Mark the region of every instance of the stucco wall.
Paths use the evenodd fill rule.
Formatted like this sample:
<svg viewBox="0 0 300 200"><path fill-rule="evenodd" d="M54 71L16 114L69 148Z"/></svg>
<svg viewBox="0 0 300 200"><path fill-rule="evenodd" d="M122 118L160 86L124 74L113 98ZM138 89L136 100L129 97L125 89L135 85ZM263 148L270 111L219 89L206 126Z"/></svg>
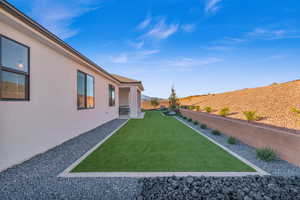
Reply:
<svg viewBox="0 0 300 200"><path fill-rule="evenodd" d="M300 166L300 156L298 155L300 151L300 135L298 134L292 133L287 130L281 130L274 127L255 124L250 123L241 120L229 118L193 111L182 109L180 109L181 113L185 116L193 119L198 121L198 122L207 124L208 127L219 130L227 134L235 137L247 144L254 147L271 147L276 150L280 157L296 165Z"/></svg>
<svg viewBox="0 0 300 200"><path fill-rule="evenodd" d="M128 106L129 104L129 96L130 88L120 88L119 91L119 96L120 106Z"/></svg>
<svg viewBox="0 0 300 200"><path fill-rule="evenodd" d="M113 108L108 106L108 85L109 83L118 87L115 83L106 79L97 72L90 69L70 59L35 39L21 30L5 23L0 19L0 33L30 47L30 101L0 101L0 170L6 168L23 161L37 154L45 151L59 144L84 132L94 128L106 122L118 117L118 90L116 90L116 104ZM94 76L95 80L95 109L85 110L77 110L77 69Z"/></svg>

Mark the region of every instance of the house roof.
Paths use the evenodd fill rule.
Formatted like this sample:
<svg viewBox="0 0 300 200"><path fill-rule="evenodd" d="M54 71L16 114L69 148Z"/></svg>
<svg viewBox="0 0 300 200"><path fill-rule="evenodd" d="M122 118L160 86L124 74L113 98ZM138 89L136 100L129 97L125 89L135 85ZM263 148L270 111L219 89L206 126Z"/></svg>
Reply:
<svg viewBox="0 0 300 200"><path fill-rule="evenodd" d="M49 31L41 25L26 15L22 12L6 1L4 0L0 0L0 7L27 25L40 33L49 39L62 47L72 54L76 55L78 57L90 65L95 69L98 71L111 79L120 83L120 81L113 76L98 65L79 52L59 38L59 37Z"/></svg>
<svg viewBox="0 0 300 200"><path fill-rule="evenodd" d="M111 74L113 77L117 79L120 83L127 84L136 84L141 88L139 89L144 90L142 83L143 82L133 79L129 78L115 74Z"/></svg>
<svg viewBox="0 0 300 200"><path fill-rule="evenodd" d="M110 74L121 82L124 83L141 83L141 81L136 80L122 76L114 74Z"/></svg>

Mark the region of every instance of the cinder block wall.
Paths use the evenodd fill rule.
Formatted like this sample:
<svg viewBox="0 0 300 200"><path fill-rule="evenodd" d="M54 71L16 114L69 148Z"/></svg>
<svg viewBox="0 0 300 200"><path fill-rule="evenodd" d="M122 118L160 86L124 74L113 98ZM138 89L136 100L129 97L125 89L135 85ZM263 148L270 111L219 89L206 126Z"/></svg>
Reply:
<svg viewBox="0 0 300 200"><path fill-rule="evenodd" d="M296 134L288 131L289 130L281 130L274 128L270 126L265 126L257 124L250 123L246 121L218 116L200 112L192 111L184 109L180 109L181 113L185 116L193 119L198 121L198 122L207 124L207 126L213 129L217 129L224 133L228 135L233 136L240 140L249 145L257 148L262 147L270 147L274 149L281 158L285 160L298 166L300 166L300 134Z"/></svg>

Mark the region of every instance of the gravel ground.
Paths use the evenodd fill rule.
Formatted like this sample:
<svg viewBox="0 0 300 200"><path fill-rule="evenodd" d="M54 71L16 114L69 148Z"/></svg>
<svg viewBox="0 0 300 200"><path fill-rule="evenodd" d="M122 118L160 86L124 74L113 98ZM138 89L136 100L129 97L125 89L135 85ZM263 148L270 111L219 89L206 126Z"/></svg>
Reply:
<svg viewBox="0 0 300 200"><path fill-rule="evenodd" d="M137 179L129 178L58 178L57 175L82 156L85 152L89 150L114 130L122 124L126 120L113 120L95 129L83 134L64 143L19 165L0 173L0 200L13 199L19 199L23 200L28 199L32 200L55 199L70 199L74 200L79 199L111 199L115 200L120 199L134 199L141 190L141 185L139 184Z"/></svg>
<svg viewBox="0 0 300 200"><path fill-rule="evenodd" d="M278 158L276 161L270 162L266 162L262 161L256 157L256 149L240 141L238 141L236 145L231 145L227 143L228 136L224 135L226 134L221 134L220 136L216 136L212 134L211 133L212 129L201 129L199 125L194 125L193 123L185 121L184 120L177 117L177 119L183 121L196 129L200 131L220 144L228 148L242 157L246 159L255 165L264 170L270 174L276 176L300 176L300 168L292 164Z"/></svg>
<svg viewBox="0 0 300 200"><path fill-rule="evenodd" d="M143 189L141 194L138 198L138 200L164 200L168 199L177 200L187 200L191 199L204 200L268 200L300 200L300 177L289 177L267 176L262 177L260 176L248 176L246 177L186 177L182 178L176 177L154 178L149 178L143 179Z"/></svg>

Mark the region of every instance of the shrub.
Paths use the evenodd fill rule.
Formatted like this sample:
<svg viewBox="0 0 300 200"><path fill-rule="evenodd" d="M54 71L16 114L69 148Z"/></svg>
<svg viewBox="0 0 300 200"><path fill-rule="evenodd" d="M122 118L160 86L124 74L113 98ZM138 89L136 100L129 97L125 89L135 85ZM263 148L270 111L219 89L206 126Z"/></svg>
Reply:
<svg viewBox="0 0 300 200"><path fill-rule="evenodd" d="M261 119L261 117L256 114L256 111L244 111L243 114L244 114L246 119L249 121L256 121Z"/></svg>
<svg viewBox="0 0 300 200"><path fill-rule="evenodd" d="M194 125L198 125L198 121L197 123L196 119L193 123Z"/></svg>
<svg viewBox="0 0 300 200"><path fill-rule="evenodd" d="M188 122L192 122L192 119L190 118L188 118Z"/></svg>
<svg viewBox="0 0 300 200"><path fill-rule="evenodd" d="M268 147L263 147L265 148L260 148L256 150L256 154L258 158L266 162L270 162L276 159L277 156L275 151L272 148Z"/></svg>
<svg viewBox="0 0 300 200"><path fill-rule="evenodd" d="M220 131L218 130L213 130L212 133L214 135L221 135Z"/></svg>
<svg viewBox="0 0 300 200"><path fill-rule="evenodd" d="M291 111L296 114L296 115L300 117L300 110L299 110L295 108L291 108Z"/></svg>
<svg viewBox="0 0 300 200"><path fill-rule="evenodd" d="M203 109L208 113L212 112L212 108L208 106Z"/></svg>
<svg viewBox="0 0 300 200"><path fill-rule="evenodd" d="M152 98L150 102L153 107L155 107L159 106L159 102L157 98Z"/></svg>
<svg viewBox="0 0 300 200"><path fill-rule="evenodd" d="M200 128L201 127L203 129L207 129L207 125L205 124L201 124Z"/></svg>
<svg viewBox="0 0 300 200"><path fill-rule="evenodd" d="M228 116L230 110L228 109L230 108L225 107L227 108L222 108L219 113L220 115L224 117Z"/></svg>
<svg viewBox="0 0 300 200"><path fill-rule="evenodd" d="M228 143L232 145L236 144L236 142L237 142L235 137L230 136L227 141Z"/></svg>
<svg viewBox="0 0 300 200"><path fill-rule="evenodd" d="M184 116L183 115L183 119L186 120L188 118Z"/></svg>
<svg viewBox="0 0 300 200"><path fill-rule="evenodd" d="M200 111L200 106L195 106L196 110L196 111Z"/></svg>

